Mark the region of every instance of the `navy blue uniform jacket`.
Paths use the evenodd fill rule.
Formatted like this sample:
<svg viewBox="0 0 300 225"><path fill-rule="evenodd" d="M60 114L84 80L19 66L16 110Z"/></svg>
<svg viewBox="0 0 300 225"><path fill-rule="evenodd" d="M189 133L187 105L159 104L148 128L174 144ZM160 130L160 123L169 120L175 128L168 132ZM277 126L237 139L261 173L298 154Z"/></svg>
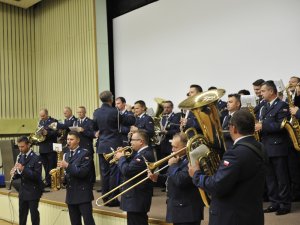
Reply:
<svg viewBox="0 0 300 225"><path fill-rule="evenodd" d="M289 107L287 103L277 98L268 109L266 102L262 107L260 117L260 121L262 122L261 139L262 143L263 143L267 153L268 157L287 156L288 154L288 150L291 143L287 132L285 129L281 129L281 124L284 118L288 118L289 120L290 115L289 111Z"/></svg>
<svg viewBox="0 0 300 225"><path fill-rule="evenodd" d="M152 183L149 179L122 195L121 200L121 204L120 208L125 211L130 212L148 212L150 209L153 191L153 187ZM129 179L147 168L143 157L145 157L148 162L154 162L154 158L153 151L150 147L143 149L140 153L136 153L131 159L126 159L125 157L121 157L118 162L118 166L125 181ZM123 191L145 177L147 177L147 171L145 174L123 186Z"/></svg>
<svg viewBox="0 0 300 225"><path fill-rule="evenodd" d="M66 204L78 204L91 202L94 198L92 190L93 186L91 179L91 173L92 159L88 151L79 147L76 151L73 157L70 158L70 150L68 149L64 156L65 161L69 162L69 166L65 170L66 195Z"/></svg>
<svg viewBox="0 0 300 225"><path fill-rule="evenodd" d="M188 173L188 161L185 156L185 158L177 163L170 166L168 170L167 174L159 175L158 178L158 182L163 185L167 181L167 210L166 221L169 223L181 223L194 222L199 221L203 219L203 203L198 189L193 183L192 179Z"/></svg>
<svg viewBox="0 0 300 225"><path fill-rule="evenodd" d="M26 201L36 200L40 198L42 194L42 164L39 156L37 155L36 155L32 150L26 158L24 163L23 164L24 168L21 174L15 174L14 179L21 178L21 183L19 191L19 198L20 198Z"/></svg>
<svg viewBox="0 0 300 225"><path fill-rule="evenodd" d="M248 137L245 137L237 142L232 149L226 151L216 173L212 176L201 175L201 171L196 171L193 177L193 181L195 185L203 189L212 195L212 199L209 211L209 225L235 225L239 224L246 225L263 225L264 223L263 205L262 198L264 189L265 177L265 164L264 159L248 147L238 144L245 143L250 143L260 148L263 155L261 144L256 141L252 135Z"/></svg>
<svg viewBox="0 0 300 225"><path fill-rule="evenodd" d="M86 117L81 124L78 124L78 126L83 128L84 130L83 132L79 132L80 142L80 147L86 149L91 153L93 154L94 152L93 143L93 139L95 136L94 130L93 127L93 121L89 118Z"/></svg>
<svg viewBox="0 0 300 225"><path fill-rule="evenodd" d="M155 132L154 131L154 122L152 117L146 114L143 114L142 117L136 117L135 126L139 129L144 129L150 139L154 136Z"/></svg>
<svg viewBox="0 0 300 225"><path fill-rule="evenodd" d="M39 122L39 126L44 126L44 129L47 130L47 133L45 141L39 143L39 152L42 153L49 153L53 151L53 143L56 143L57 141L57 135L58 137L57 131L55 131L49 128L49 125L54 122L58 122L57 120L51 117L49 117L46 121L40 120Z"/></svg>
<svg viewBox="0 0 300 225"><path fill-rule="evenodd" d="M103 103L102 106L94 111L93 119L94 123L94 130L99 130L99 137L97 141L98 142L97 151L98 154L109 153L111 152L111 148L115 149L120 146L122 146L122 136L119 130L121 124L126 125L133 124L134 117L120 115L119 111L115 108L106 103Z"/></svg>
<svg viewBox="0 0 300 225"><path fill-rule="evenodd" d="M167 132L164 139L161 142L161 152L167 153L171 153L172 149L172 147L170 143L170 141L173 137L173 135L179 132L180 132L180 122L181 116L178 112L177 114L173 113L172 112L167 121L166 117L163 117L161 122L163 126L167 122L169 125L166 126L166 130Z"/></svg>

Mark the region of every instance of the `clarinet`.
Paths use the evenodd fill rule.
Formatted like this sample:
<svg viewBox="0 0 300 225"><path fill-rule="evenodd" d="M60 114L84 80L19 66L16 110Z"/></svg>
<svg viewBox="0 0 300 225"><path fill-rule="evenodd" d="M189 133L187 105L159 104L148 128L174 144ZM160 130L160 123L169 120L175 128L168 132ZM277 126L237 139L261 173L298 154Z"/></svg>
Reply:
<svg viewBox="0 0 300 225"><path fill-rule="evenodd" d="M21 152L17 157L15 165L12 170L12 173L10 179L10 183L8 189L9 190L11 190L12 185L13 181L14 178L17 170L16 165L18 162L20 158L21 154Z"/></svg>

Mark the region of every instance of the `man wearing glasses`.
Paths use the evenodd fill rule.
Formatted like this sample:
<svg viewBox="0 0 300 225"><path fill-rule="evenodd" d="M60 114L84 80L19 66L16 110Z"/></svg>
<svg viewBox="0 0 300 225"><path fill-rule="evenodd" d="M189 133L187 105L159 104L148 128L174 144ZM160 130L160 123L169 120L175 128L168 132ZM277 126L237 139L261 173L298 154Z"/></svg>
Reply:
<svg viewBox="0 0 300 225"><path fill-rule="evenodd" d="M120 171L124 178L124 182L133 177L139 173L147 168L146 162L153 162L154 160L153 150L149 146L149 138L146 132L142 130L137 131L133 132L131 140L131 145L134 152L130 158L126 158L124 152L117 152L115 157L118 161L118 166ZM150 209L153 191L152 181L148 180L133 188L121 196L121 204L120 208L127 212L127 225L148 225L148 217L147 213ZM124 186L124 190L130 187L141 180L147 177L147 172L142 176L140 176Z"/></svg>
<svg viewBox="0 0 300 225"><path fill-rule="evenodd" d="M209 212L209 225L255 224L260 225L264 225L264 217L262 196L263 196L266 167L266 157L261 144L255 140L253 135L255 124L254 118L249 111L245 109L241 109L232 116L229 123L229 129L231 136L234 141L233 147L225 152L218 169L212 176L206 175L202 172L198 162L193 166L189 166L189 173L192 178L195 185L200 188L211 194L211 202Z"/></svg>

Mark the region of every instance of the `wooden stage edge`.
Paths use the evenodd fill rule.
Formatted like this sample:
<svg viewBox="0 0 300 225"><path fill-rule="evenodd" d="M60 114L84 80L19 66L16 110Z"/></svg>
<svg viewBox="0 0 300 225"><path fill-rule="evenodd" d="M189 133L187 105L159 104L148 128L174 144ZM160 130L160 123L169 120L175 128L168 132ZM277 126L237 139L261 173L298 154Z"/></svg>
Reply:
<svg viewBox="0 0 300 225"><path fill-rule="evenodd" d="M93 207L93 213L96 213L102 215L121 218L126 218L126 213L121 212L117 212L103 209L98 209ZM46 204L67 208L67 205L63 202L52 200L48 199L44 197L46 195L43 195L40 201ZM14 191L6 190L8 189L1 188L0 190L0 194L3 195L14 197L18 198L18 193ZM167 223L163 220L155 218L153 218L149 216L149 223L154 224L164 225L168 225L170 223Z"/></svg>

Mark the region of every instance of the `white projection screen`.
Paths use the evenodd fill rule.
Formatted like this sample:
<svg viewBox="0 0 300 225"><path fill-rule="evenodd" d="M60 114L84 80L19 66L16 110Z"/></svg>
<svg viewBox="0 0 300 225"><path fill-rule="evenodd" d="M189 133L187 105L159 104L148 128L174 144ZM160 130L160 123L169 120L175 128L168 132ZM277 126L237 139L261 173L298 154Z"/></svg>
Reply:
<svg viewBox="0 0 300 225"><path fill-rule="evenodd" d="M144 100L148 107L156 108L155 97L173 100L176 112L178 103L185 99L190 84L199 84L205 90L212 85L227 90L223 100L227 100L227 94L234 93L242 89L248 89L253 95L252 82L260 78L267 80L283 80L286 85L291 76L300 76L300 0L161 0L116 18L113 22L114 42L115 86L116 96L124 96L129 104L133 104L137 100Z"/></svg>

